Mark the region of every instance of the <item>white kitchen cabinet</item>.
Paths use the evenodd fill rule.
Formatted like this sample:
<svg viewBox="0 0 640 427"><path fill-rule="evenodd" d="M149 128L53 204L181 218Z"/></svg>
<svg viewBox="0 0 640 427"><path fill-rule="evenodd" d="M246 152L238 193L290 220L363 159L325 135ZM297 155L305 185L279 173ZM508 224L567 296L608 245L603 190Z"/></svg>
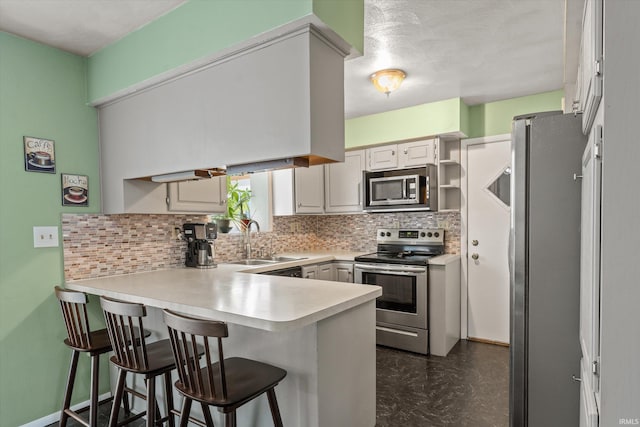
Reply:
<svg viewBox="0 0 640 427"><path fill-rule="evenodd" d="M336 163L325 165L324 177L325 183L325 212L332 213L360 212L363 210L362 199L363 190L362 185L362 173L365 168L365 150L358 150L345 153L345 159L344 163Z"/></svg>
<svg viewBox="0 0 640 427"><path fill-rule="evenodd" d="M302 278L307 279L316 279L318 274L318 267L315 263L311 265L305 265L301 267L302 273Z"/></svg>
<svg viewBox="0 0 640 427"><path fill-rule="evenodd" d="M435 139L422 140L396 144L391 144L367 149L367 170L371 171L424 166L428 163L435 164L437 160L437 145Z"/></svg>
<svg viewBox="0 0 640 427"><path fill-rule="evenodd" d="M574 109L582 112L582 126L584 134L588 134L593 122L602 96L603 48L603 5L602 0L586 0L584 7L582 26L582 35L579 60L578 74L576 84L576 99L574 103Z"/></svg>
<svg viewBox="0 0 640 427"><path fill-rule="evenodd" d="M439 137L437 142L439 146L438 173L438 211L459 211L461 205L460 178L461 174L460 159L460 141L458 138L444 137Z"/></svg>
<svg viewBox="0 0 640 427"><path fill-rule="evenodd" d="M378 170L393 169L398 167L398 157L397 144L391 144L382 146L370 148L366 150L367 160L367 170L373 171Z"/></svg>
<svg viewBox="0 0 640 427"><path fill-rule="evenodd" d="M323 213L324 207L324 173L323 164L306 168L287 169L272 171L272 211L274 216L285 216L297 214L319 213Z"/></svg>
<svg viewBox="0 0 640 427"><path fill-rule="evenodd" d="M428 267L429 281L428 297L429 305L429 350L432 355L439 356L446 356L460 338L460 328L461 324L460 311L461 307L460 278L460 255L448 254L433 258Z"/></svg>
<svg viewBox="0 0 640 427"><path fill-rule="evenodd" d="M429 139L425 140L415 141L406 143L398 144L397 149L399 157L398 158L398 167L401 168L418 167L436 163L437 155L437 145L435 139Z"/></svg>
<svg viewBox="0 0 640 427"><path fill-rule="evenodd" d="M332 280L340 282L354 283L353 276L353 263L349 262L332 262L334 275Z"/></svg>
<svg viewBox="0 0 640 427"><path fill-rule="evenodd" d="M294 184L293 177L293 169L272 170L272 211L274 216L287 216L295 214Z"/></svg>
<svg viewBox="0 0 640 427"><path fill-rule="evenodd" d="M294 174L295 212L299 214L318 213L323 213L324 207L324 170L323 165L319 165L306 168L295 168Z"/></svg>
<svg viewBox="0 0 640 427"><path fill-rule="evenodd" d="M221 176L195 181L186 181L167 183L168 194L167 203L169 212L192 212L213 213L224 212L226 208L227 189L226 184L226 176Z"/></svg>
<svg viewBox="0 0 640 427"><path fill-rule="evenodd" d="M316 278L319 280L327 280L331 281L334 280L334 274L333 263L331 262L327 262L329 263L325 263L317 265L317 273Z"/></svg>

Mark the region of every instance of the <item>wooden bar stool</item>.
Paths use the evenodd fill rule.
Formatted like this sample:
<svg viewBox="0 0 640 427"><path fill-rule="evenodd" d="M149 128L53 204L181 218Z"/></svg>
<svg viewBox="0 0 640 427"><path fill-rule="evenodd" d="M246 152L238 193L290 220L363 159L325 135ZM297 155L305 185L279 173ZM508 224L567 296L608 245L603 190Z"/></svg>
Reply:
<svg viewBox="0 0 640 427"><path fill-rule="evenodd" d="M88 301L86 294L61 288L56 285L55 290L56 296L60 303L61 309L67 332L67 337L63 342L72 349L72 355L60 418L60 427L66 426L69 417L88 427L97 427L97 417L99 385L99 356L110 351L111 346L106 328L91 332L87 312L86 305ZM91 371L90 402L89 406L77 411L71 411L70 406L76 374L78 361L80 353L89 353L91 360ZM89 408L89 418L88 422L77 414ZM130 411L127 405L126 412Z"/></svg>
<svg viewBox="0 0 640 427"><path fill-rule="evenodd" d="M180 427L186 427L193 399L202 404L207 427L213 427L213 422L207 405L217 407L220 412L224 413L226 427L236 427L236 409L266 392L275 427L283 427L274 389L287 374L285 370L264 363L237 357L224 359L223 355L222 338L228 337L228 328L225 322L196 319L164 309L164 319L168 328L179 377L175 385L184 398L180 421ZM201 368L192 362L195 349L201 345L205 349L205 366ZM213 360L216 356L214 351L217 343L217 361Z"/></svg>
<svg viewBox="0 0 640 427"><path fill-rule="evenodd" d="M171 382L171 371L175 368L170 341L166 339L148 344L137 335L143 328L142 318L146 316L145 305L120 301L102 296L100 301L105 317L109 336L114 353L110 360L119 369L116 389L109 423L109 427L114 427L128 423L147 414L146 425L150 427L168 421L169 426L174 427L172 386ZM126 388L125 381L127 372L144 375L146 385L146 396L131 390L136 396L146 399L147 407L146 411L119 423L117 421L120 403ZM164 376L167 413L164 417L160 417L155 396L155 382L156 376Z"/></svg>

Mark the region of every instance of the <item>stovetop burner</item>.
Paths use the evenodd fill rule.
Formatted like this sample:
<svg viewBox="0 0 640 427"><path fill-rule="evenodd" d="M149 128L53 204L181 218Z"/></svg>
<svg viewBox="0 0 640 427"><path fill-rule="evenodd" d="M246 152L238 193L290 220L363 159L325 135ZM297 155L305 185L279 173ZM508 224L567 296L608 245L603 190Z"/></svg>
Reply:
<svg viewBox="0 0 640 427"><path fill-rule="evenodd" d="M361 262L380 263L427 266L430 258L444 253L444 230L440 229L379 229L377 233L377 241L378 243L377 252L356 257L355 261Z"/></svg>

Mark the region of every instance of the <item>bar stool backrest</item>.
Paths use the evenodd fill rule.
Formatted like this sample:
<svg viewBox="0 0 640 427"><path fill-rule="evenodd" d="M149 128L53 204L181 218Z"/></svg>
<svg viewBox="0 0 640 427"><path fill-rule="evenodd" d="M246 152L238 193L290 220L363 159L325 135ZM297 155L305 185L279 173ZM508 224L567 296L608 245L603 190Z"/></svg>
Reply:
<svg viewBox="0 0 640 427"><path fill-rule="evenodd" d="M226 322L197 319L164 309L164 320L168 328L173 351L180 382L184 385L186 392L192 395L201 396L208 400L227 399L227 388L224 364L222 338L228 337L228 330ZM198 360L198 346L204 347L205 369L200 368L199 364L193 362Z"/></svg>
<svg viewBox="0 0 640 427"><path fill-rule="evenodd" d="M146 316L146 311L145 306L141 304L125 302L103 296L99 299L104 313L107 328L114 354L116 364L133 371L149 369L149 365L146 344L143 336L140 335L144 333L142 318Z"/></svg>
<svg viewBox="0 0 640 427"><path fill-rule="evenodd" d="M85 293L64 289L55 285L55 294L60 303L61 309L67 332L68 340L68 345L79 350L88 350L92 347L89 323L86 306L88 300Z"/></svg>

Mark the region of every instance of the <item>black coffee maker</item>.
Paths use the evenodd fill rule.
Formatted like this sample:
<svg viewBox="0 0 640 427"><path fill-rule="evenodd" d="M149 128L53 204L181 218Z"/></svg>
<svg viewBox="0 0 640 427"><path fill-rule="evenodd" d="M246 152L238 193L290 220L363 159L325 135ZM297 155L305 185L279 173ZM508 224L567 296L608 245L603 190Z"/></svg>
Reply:
<svg viewBox="0 0 640 427"><path fill-rule="evenodd" d="M217 229L215 223L185 223L183 226L183 232L187 242L187 248L185 260L186 267L205 268L212 268L216 267L212 247L212 241L217 238Z"/></svg>

